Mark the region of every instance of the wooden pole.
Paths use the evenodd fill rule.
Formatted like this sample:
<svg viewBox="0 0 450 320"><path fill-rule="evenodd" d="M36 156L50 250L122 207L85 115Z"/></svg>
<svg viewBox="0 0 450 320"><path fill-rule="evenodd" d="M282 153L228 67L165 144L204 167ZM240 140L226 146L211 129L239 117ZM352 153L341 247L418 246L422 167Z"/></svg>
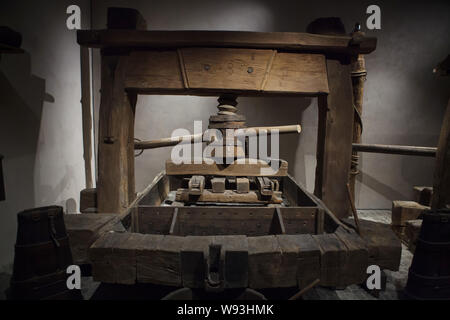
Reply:
<svg viewBox="0 0 450 320"><path fill-rule="evenodd" d="M433 147L406 146L398 145L392 145L370 144L361 144L353 143L352 146L353 152L363 152L376 153L393 154L408 155L417 156L436 157L437 148Z"/></svg>
<svg viewBox="0 0 450 320"><path fill-rule="evenodd" d="M353 92L354 114L353 137L353 143L361 143L362 125L363 99L364 87L364 82L365 82L367 73L365 67L365 59L363 54L359 54L354 62L352 62L352 69L351 73ZM359 156L355 150L353 150L351 160L351 166L349 179L350 189L354 200L355 198L355 189L356 177L359 173L358 166ZM353 33L352 36L364 36L364 33L360 31L360 25L357 24Z"/></svg>
<svg viewBox="0 0 450 320"><path fill-rule="evenodd" d="M86 188L93 188L92 169L92 124L91 101L90 71L89 48L81 46L80 49L81 82L81 95L82 117L83 145L83 155L85 167L85 174Z"/></svg>
<svg viewBox="0 0 450 320"><path fill-rule="evenodd" d="M356 229L358 234L361 235L361 233L359 224L359 220L356 208L354 202L351 192L350 186L351 185L347 184L347 191L348 197L351 207L353 215L355 222Z"/></svg>
<svg viewBox="0 0 450 320"><path fill-rule="evenodd" d="M155 140L135 142L134 147L136 150L151 149L155 148L173 146L179 143L191 143L203 137L203 133L199 134L184 136L180 136L168 138L164 138ZM297 133L301 133L301 126L297 124L297 125L276 126L268 127L254 127L242 129L239 131L235 132L235 136L251 135L258 134L265 129L269 135L271 130L278 130L279 134Z"/></svg>

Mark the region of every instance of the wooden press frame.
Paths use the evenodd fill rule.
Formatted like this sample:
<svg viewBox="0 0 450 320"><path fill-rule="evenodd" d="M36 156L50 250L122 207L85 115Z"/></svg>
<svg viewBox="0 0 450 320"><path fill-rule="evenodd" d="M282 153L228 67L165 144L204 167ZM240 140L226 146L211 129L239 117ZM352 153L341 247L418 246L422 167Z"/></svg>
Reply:
<svg viewBox="0 0 450 320"><path fill-rule="evenodd" d="M223 93L233 92L239 96L298 96L318 98L319 114L316 177L315 182L315 193L338 218L348 216L350 205L348 201L346 185L348 181L351 159L354 114L350 62L360 54L372 53L376 46L376 39L367 37L331 36L302 33L275 33L208 31L159 31L107 29L103 30L78 30L78 42L82 47L101 48L101 99L99 117L98 152L97 206L99 213L124 213L136 197L134 169L134 127L136 103L138 94L174 94L208 96L218 96Z"/></svg>

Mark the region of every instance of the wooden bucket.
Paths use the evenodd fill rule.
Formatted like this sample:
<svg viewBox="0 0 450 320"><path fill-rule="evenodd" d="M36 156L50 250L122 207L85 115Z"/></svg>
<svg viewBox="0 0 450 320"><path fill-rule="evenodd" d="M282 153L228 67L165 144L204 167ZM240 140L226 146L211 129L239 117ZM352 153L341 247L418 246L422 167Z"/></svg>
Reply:
<svg viewBox="0 0 450 320"><path fill-rule="evenodd" d="M22 211L18 215L18 228L15 249L14 265L10 291L12 299L49 299L65 297L80 297L80 290L68 290L66 283L67 277L66 268L73 263L69 242L66 232L63 216L63 208L58 206L49 206Z"/></svg>
<svg viewBox="0 0 450 320"><path fill-rule="evenodd" d="M406 295L413 299L450 299L450 210L444 209L433 211L425 211L423 214L423 221L417 243L412 263L409 272L407 284L405 290Z"/></svg>

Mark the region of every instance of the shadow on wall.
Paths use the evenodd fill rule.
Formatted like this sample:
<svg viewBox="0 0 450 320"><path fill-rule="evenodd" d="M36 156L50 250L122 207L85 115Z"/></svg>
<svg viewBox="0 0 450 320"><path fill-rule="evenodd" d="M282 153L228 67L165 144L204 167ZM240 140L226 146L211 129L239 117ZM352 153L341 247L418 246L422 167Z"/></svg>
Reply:
<svg viewBox="0 0 450 320"><path fill-rule="evenodd" d="M45 95L45 80L31 74L30 55L26 53L12 56L2 55L0 63L0 153L4 155L3 161L6 197L5 201L0 202L0 212L1 216L0 233L4 239L12 239L8 241L0 241L0 252L10 252L14 244L10 242L15 238L16 228L16 214L20 211L35 206L34 176L35 159L37 150L43 104L43 100L51 100L51 97ZM2 260L9 261L11 257L2 257Z"/></svg>

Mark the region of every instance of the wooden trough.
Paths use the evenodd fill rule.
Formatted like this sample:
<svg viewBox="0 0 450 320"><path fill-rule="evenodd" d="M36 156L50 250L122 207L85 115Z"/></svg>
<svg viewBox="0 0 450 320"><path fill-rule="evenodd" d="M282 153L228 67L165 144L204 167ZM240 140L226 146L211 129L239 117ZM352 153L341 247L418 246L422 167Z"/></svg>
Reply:
<svg viewBox="0 0 450 320"><path fill-rule="evenodd" d="M366 271L368 265L380 263L389 269L398 269L401 249L400 242L377 231L377 238L362 238L351 228L342 223L313 195L309 193L289 176L278 178L283 195L283 206L270 207L202 206L171 206L170 194L180 186L183 176L167 176L163 171L155 180L137 199L127 212L106 222L104 214L77 214L68 224L68 233L74 237L81 232L80 221L86 220L86 228L97 218L102 221L97 237L85 242L85 262L91 263L94 280L107 283L124 284L147 283L177 287L198 288L215 291L236 288L250 288L254 289L304 287L319 278L322 286L342 287L363 282L367 276ZM78 231L73 231L74 219L78 219ZM392 232L387 228L384 233ZM390 252L387 258L384 252Z"/></svg>

